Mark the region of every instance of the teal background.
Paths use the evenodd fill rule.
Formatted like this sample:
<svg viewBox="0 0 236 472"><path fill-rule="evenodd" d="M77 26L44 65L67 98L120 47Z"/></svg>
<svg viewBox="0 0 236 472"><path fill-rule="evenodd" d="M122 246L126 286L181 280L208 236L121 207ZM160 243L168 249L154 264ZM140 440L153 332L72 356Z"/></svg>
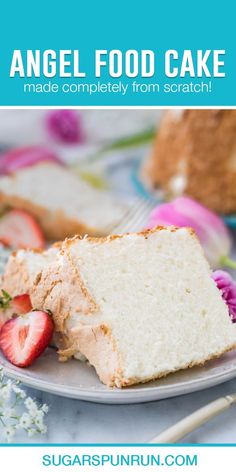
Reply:
<svg viewBox="0 0 236 472"><path fill-rule="evenodd" d="M236 73L235 2L227 0L223 2L200 0L196 2L167 0L162 1L154 0L142 1L138 0L100 1L87 1L71 0L63 3L57 0L35 2L23 0L8 2L1 6L0 51L0 106L7 106L128 106L172 106L176 105L203 106L236 106ZM226 78L212 78L212 92L203 94L131 94L123 96L116 94L95 94L91 96L83 94L23 94L23 82L46 82L50 79L25 79L8 77L13 49L56 49L79 49L81 53L81 68L87 72L86 82L94 82L98 80L93 75L93 58L95 49L138 49L154 49L161 61L160 66L156 68L157 77L143 80L147 82L171 82L163 73L163 59L164 51L172 48L181 51L185 49L226 49L225 64ZM75 82L82 79L62 79L52 79L56 82ZM101 82L121 80L104 75ZM134 80L124 78L123 82ZM178 79L172 79L175 83ZM138 83L142 80L137 78ZM186 78L181 80L187 82ZM203 80L198 78L197 82Z"/></svg>

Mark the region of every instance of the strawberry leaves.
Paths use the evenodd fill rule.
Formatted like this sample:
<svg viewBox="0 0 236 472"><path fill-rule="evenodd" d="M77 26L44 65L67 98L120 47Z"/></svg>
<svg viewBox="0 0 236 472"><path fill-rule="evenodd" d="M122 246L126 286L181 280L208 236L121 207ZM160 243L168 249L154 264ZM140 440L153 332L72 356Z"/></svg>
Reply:
<svg viewBox="0 0 236 472"><path fill-rule="evenodd" d="M11 300L12 302L12 298L4 289L0 290L2 291L2 296L0 296L0 308L1 310L5 310L5 309L9 308L10 304Z"/></svg>

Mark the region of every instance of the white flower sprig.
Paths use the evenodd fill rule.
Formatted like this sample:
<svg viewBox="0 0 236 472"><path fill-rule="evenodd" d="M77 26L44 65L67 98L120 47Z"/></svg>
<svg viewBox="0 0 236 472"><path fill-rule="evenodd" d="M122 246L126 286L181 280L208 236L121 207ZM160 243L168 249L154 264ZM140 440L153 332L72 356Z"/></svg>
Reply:
<svg viewBox="0 0 236 472"><path fill-rule="evenodd" d="M46 415L49 411L47 404L40 405L30 397L27 397L25 391L19 387L20 382L13 381L6 378L2 368L0 368L0 436L3 441L11 442L18 430L24 431L30 438L36 434L45 434L47 431L47 427L44 422L45 413Z"/></svg>

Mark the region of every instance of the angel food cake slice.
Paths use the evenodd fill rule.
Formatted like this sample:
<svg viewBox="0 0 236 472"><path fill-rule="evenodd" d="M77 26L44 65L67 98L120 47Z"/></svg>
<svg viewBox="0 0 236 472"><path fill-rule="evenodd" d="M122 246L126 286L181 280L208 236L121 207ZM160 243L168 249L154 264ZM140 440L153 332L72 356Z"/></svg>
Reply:
<svg viewBox="0 0 236 472"><path fill-rule="evenodd" d="M62 360L82 353L95 368L102 382L110 386L122 387L158 378L174 371L201 364L208 360L220 355L236 346L236 325L232 324L227 307L211 277L211 273L198 241L191 230L184 228L159 228L144 232L104 238L74 238L53 249L55 253L51 264L45 264L39 255L35 277L28 277L28 292L33 294L33 305L39 309L48 309L52 311L56 330L61 337L59 354ZM23 272L29 271L32 263L32 251L21 251L9 260L4 279L4 288L12 294L17 287L18 294ZM22 293L27 287L23 284Z"/></svg>
<svg viewBox="0 0 236 472"><path fill-rule="evenodd" d="M17 208L25 210L36 217L47 238L53 240L58 240L77 234L106 235L112 227L119 223L128 207L112 196L107 191L96 189L83 180L69 169L54 163L46 163L44 162L32 167L21 169L16 173L9 176L0 177L0 211L10 208Z"/></svg>

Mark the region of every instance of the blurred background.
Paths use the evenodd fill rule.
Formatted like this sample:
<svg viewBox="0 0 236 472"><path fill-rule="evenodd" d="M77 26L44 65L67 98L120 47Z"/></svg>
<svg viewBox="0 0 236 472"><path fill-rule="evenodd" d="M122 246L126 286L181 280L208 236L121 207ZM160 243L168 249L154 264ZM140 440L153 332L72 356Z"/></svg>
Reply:
<svg viewBox="0 0 236 472"><path fill-rule="evenodd" d="M194 230L202 241L199 222L204 220L198 215L205 211L205 221L219 234L219 224L227 224L231 229L236 227L236 109L172 109L167 111L148 109L84 109L51 109L18 109L0 110L0 231L0 242L7 247L44 247L47 241L60 240L76 234L87 234L96 236L140 230L159 225L191 226ZM223 247L223 231L229 240L228 230L223 228L219 245ZM233 243L225 244L225 255L230 252ZM206 213L209 209L217 213L210 215ZM216 220L218 214L222 222Z"/></svg>
<svg viewBox="0 0 236 472"><path fill-rule="evenodd" d="M68 164L81 166L88 180L98 186L105 186L112 182L114 190L121 188L122 192L133 192L132 181L132 169L134 169L134 163L147 153L155 134L162 112L161 110L142 109L138 110L77 110L14 109L10 110L0 110L0 150L5 152L8 148L40 145L52 150Z"/></svg>

